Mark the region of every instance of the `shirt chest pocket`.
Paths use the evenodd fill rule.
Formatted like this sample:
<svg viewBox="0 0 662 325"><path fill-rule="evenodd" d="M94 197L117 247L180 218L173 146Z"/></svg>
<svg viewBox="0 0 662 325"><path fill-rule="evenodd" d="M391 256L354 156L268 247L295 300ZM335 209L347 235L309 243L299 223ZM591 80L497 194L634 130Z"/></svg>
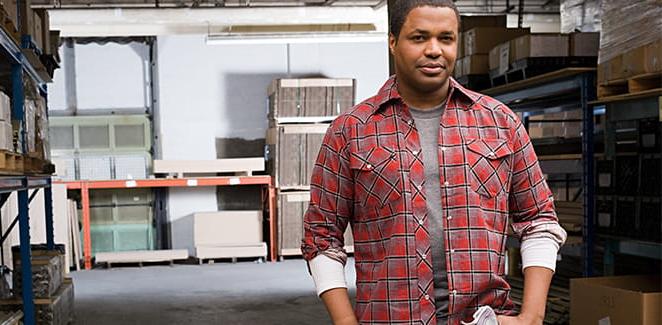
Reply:
<svg viewBox="0 0 662 325"><path fill-rule="evenodd" d="M512 151L505 140L501 139L475 139L469 141L466 145L467 161L469 168L469 178L472 189L476 192L487 197L494 197L503 193L508 193L511 179Z"/></svg>
<svg viewBox="0 0 662 325"><path fill-rule="evenodd" d="M382 207L389 202L393 200L397 200L401 195L401 191L402 183L400 173L400 164L395 152L382 147L374 147L368 150L350 153L350 167L352 170L354 178L354 197L355 203L363 207Z"/></svg>

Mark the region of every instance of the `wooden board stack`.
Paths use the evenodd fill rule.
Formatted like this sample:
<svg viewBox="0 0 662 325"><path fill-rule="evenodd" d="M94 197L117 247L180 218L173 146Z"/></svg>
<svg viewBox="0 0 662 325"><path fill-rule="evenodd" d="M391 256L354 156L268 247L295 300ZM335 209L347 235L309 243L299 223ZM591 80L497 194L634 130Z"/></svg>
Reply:
<svg viewBox="0 0 662 325"><path fill-rule="evenodd" d="M63 252L64 248L62 245L57 245L55 250L46 250L43 245L33 245L31 254L33 275L32 280L37 324L62 325L73 323L74 295L73 281L65 276L65 256ZM21 265L19 249L17 245L11 249L14 261L14 298L0 300L0 311L11 312L21 309L22 302L21 293L23 280L21 274Z"/></svg>
<svg viewBox="0 0 662 325"><path fill-rule="evenodd" d="M332 79L311 78L307 79L275 79L268 91L269 97L269 129L266 136L267 152L267 169L274 179L277 188L278 224L278 256L294 256L301 255L300 248L303 231L303 216L310 201L310 180L324 136L331 122L340 114L353 106L355 94L355 81L351 79ZM346 250L353 251L350 231L346 235Z"/></svg>
<svg viewBox="0 0 662 325"><path fill-rule="evenodd" d="M177 248L188 250L188 254L199 261L228 258L232 259L253 257L266 258L267 254L267 246L263 239L263 211L225 211L198 213L191 214L173 222L172 227L172 245Z"/></svg>

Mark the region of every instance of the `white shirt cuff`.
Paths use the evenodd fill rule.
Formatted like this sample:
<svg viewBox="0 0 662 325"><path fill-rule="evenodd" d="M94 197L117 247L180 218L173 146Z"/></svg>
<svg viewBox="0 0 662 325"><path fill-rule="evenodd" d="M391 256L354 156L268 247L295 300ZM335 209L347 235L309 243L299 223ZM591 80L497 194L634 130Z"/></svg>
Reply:
<svg viewBox="0 0 662 325"><path fill-rule="evenodd" d="M522 260L522 270L531 266L538 266L548 268L555 272L558 251L560 247L557 242L549 238L532 238L522 242L520 248Z"/></svg>
<svg viewBox="0 0 662 325"><path fill-rule="evenodd" d="M326 291L336 288L347 288L343 264L322 254L320 254L309 261L309 265L318 296L319 296Z"/></svg>

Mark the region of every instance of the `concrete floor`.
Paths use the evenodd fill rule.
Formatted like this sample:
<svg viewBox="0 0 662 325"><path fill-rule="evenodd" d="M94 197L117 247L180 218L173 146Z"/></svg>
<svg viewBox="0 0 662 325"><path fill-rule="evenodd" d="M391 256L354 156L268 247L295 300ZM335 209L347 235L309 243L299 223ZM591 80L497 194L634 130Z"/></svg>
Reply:
<svg viewBox="0 0 662 325"><path fill-rule="evenodd" d="M313 284L303 260L287 260L282 262L257 264L253 262L223 263L208 265L147 266L140 268L119 268L74 272L76 325L78 324L238 324L331 324L321 300L316 297ZM347 281L353 284L355 280L354 265L351 258L347 266ZM352 284L349 294L354 295L355 289Z"/></svg>

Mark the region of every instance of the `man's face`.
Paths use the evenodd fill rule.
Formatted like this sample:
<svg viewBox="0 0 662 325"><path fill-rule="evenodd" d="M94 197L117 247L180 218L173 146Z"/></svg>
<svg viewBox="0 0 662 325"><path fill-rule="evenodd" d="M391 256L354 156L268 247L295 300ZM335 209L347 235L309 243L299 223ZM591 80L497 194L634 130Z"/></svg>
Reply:
<svg viewBox="0 0 662 325"><path fill-rule="evenodd" d="M389 40L390 51L393 55L399 84L416 93L428 93L436 91L446 84L453 71L457 55L457 44L458 22L455 12L451 8L441 7L422 6L414 9L408 14L397 39L391 34Z"/></svg>

